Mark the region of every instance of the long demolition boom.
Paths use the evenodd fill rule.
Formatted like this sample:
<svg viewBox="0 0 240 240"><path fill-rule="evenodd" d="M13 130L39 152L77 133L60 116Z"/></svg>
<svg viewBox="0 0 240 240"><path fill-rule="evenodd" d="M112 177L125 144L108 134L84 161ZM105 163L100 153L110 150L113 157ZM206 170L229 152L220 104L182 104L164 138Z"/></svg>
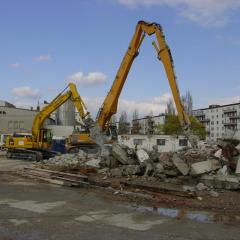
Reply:
<svg viewBox="0 0 240 240"><path fill-rule="evenodd" d="M157 44L154 40L153 45L157 51L158 59L162 61L166 72L169 83L177 110L179 119L181 124L186 131L190 125L190 121L188 116L185 112L183 106L181 102L180 95L177 84L176 77L174 72L174 68L172 56L169 48L165 40L165 37L163 33L162 28L159 24L155 23L148 23L144 21L139 21L136 27L136 29L127 51L123 59L114 81L111 88L104 101L102 106L99 110L97 118L97 122L100 128L104 130L112 115L117 112L118 102L119 97L128 74L134 60L138 55L140 47L146 34L150 36L151 35L156 34Z"/></svg>

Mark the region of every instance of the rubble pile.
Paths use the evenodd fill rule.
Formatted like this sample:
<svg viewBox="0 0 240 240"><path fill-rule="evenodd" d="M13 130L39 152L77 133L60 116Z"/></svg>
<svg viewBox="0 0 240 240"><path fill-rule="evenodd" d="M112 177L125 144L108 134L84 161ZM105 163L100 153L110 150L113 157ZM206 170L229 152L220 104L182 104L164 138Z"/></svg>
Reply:
<svg viewBox="0 0 240 240"><path fill-rule="evenodd" d="M195 187L196 190L202 191L210 188L223 189L240 189L240 177L237 175L240 174L240 144L236 147L229 143L224 142L220 142L215 146L203 146L197 149L187 148L177 152L158 152L157 146L154 146L152 151L149 152L143 149L132 149L126 146L115 143L111 147L104 150L100 156L86 153L82 151L76 154L66 154L52 158L43 162L49 168L55 170L71 170L78 169L82 166L90 166L96 168L98 173L103 174L107 177L126 177L129 179L140 178L145 180L164 181L166 182L171 181L180 182L186 181Z"/></svg>
<svg viewBox="0 0 240 240"><path fill-rule="evenodd" d="M90 155L88 154L83 151L80 150L78 153L70 154L63 154L43 161L43 165L49 169L54 170L60 171L71 170L76 170L85 165L90 166L97 167L100 160L96 157L97 156L92 154Z"/></svg>

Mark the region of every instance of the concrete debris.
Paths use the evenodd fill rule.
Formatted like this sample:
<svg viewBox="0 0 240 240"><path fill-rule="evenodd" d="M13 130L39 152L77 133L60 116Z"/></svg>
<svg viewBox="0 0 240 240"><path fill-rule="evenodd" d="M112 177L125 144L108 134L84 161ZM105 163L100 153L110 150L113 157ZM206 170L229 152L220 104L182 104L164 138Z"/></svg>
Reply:
<svg viewBox="0 0 240 240"><path fill-rule="evenodd" d="M222 153L222 149L220 149L216 152L215 152L214 156L219 159L221 159Z"/></svg>
<svg viewBox="0 0 240 240"><path fill-rule="evenodd" d="M204 185L204 184L200 182L201 183L199 183L196 185L196 189L199 191L203 191L208 189L208 187Z"/></svg>
<svg viewBox="0 0 240 240"><path fill-rule="evenodd" d="M101 160L99 159L92 159L86 162L87 167L88 166L97 167L95 168L100 168L100 165L99 164Z"/></svg>
<svg viewBox="0 0 240 240"><path fill-rule="evenodd" d="M240 174L240 156L238 156L238 160L235 173L238 174Z"/></svg>
<svg viewBox="0 0 240 240"><path fill-rule="evenodd" d="M126 176L137 175L142 173L141 169L139 165L125 165L123 166L118 168L112 169L110 170L111 176L113 176L117 177Z"/></svg>
<svg viewBox="0 0 240 240"><path fill-rule="evenodd" d="M213 190L212 190L209 192L210 196L215 197L219 197L219 193Z"/></svg>
<svg viewBox="0 0 240 240"><path fill-rule="evenodd" d="M172 160L174 165L184 176L188 174L190 169L189 168L187 164L175 154L174 153L173 158Z"/></svg>
<svg viewBox="0 0 240 240"><path fill-rule="evenodd" d="M109 147L105 145L101 147L101 154L90 155L82 151L76 154L64 154L45 161L42 163L55 170L74 170L84 166L94 168L96 172L107 177L127 177L131 179L136 177L146 181L170 182L179 184L183 186L188 185L199 191L204 191L210 189L240 189L239 178L232 174L240 174L240 144L236 147L229 143L221 142L218 146L214 146L203 144L200 149L185 148L177 152L158 152L158 146L154 146L152 151L148 151L143 149L136 149L116 143ZM98 129L93 133L98 136ZM101 144L101 136L99 136L99 144ZM209 194L216 196L215 192Z"/></svg>
<svg viewBox="0 0 240 240"><path fill-rule="evenodd" d="M211 187L218 189L222 189L233 190L239 189L239 178L235 176L224 176L214 175L212 176L208 175L204 175L200 177L201 182L203 182L206 186Z"/></svg>
<svg viewBox="0 0 240 240"><path fill-rule="evenodd" d="M126 151L124 151L124 150L121 146L120 144L113 144L112 147L112 154L120 163L126 165L124 164L128 164L128 157Z"/></svg>
<svg viewBox="0 0 240 240"><path fill-rule="evenodd" d="M190 174L194 176L197 175L199 175L213 171L214 171L220 168L221 166L219 162L220 161L214 160L206 160L208 161L204 161L192 164L191 167L191 169Z"/></svg>
<svg viewBox="0 0 240 240"><path fill-rule="evenodd" d="M154 172L154 168L152 163L151 162L147 162L145 171L145 175L148 176L152 176Z"/></svg>
<svg viewBox="0 0 240 240"><path fill-rule="evenodd" d="M138 159L140 163L142 163L148 160L149 160L149 156L147 152L145 150L141 149L140 149L136 151L137 159Z"/></svg>
<svg viewBox="0 0 240 240"><path fill-rule="evenodd" d="M220 175L224 175L224 176L228 175L228 168L225 164L221 169L218 170L217 174Z"/></svg>

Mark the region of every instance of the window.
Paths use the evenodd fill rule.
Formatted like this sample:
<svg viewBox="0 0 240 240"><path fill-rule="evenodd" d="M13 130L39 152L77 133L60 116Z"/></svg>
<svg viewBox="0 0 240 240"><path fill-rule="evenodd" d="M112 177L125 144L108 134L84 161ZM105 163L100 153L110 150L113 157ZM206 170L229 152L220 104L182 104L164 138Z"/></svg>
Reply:
<svg viewBox="0 0 240 240"><path fill-rule="evenodd" d="M157 145L164 146L166 144L166 140L164 139L157 139L156 142Z"/></svg>
<svg viewBox="0 0 240 240"><path fill-rule="evenodd" d="M216 121L216 125L217 124L220 122Z"/></svg>
<svg viewBox="0 0 240 240"><path fill-rule="evenodd" d="M142 145L143 141L143 139L133 139L133 144L136 145Z"/></svg>
<svg viewBox="0 0 240 240"><path fill-rule="evenodd" d="M211 121L211 125L214 125L214 121Z"/></svg>
<svg viewBox="0 0 240 240"><path fill-rule="evenodd" d="M187 146L188 142L187 139L179 139L179 146Z"/></svg>

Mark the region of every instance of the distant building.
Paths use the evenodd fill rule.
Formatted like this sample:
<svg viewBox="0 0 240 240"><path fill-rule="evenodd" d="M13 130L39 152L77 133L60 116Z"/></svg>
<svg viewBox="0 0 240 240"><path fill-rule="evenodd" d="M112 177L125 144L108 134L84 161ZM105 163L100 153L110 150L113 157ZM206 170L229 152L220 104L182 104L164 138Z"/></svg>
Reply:
<svg viewBox="0 0 240 240"><path fill-rule="evenodd" d="M137 147L138 149L142 148L151 151L153 150L153 146L157 146L158 153L159 152L165 152L174 151L172 152L178 151L182 149L187 146L190 147L190 144L186 138L187 137L181 136L175 137L168 135L134 135L124 134L126 135L122 135L118 136L118 142L122 144L127 146L131 148L133 148Z"/></svg>
<svg viewBox="0 0 240 240"><path fill-rule="evenodd" d="M12 104L1 100L0 103L0 134L11 134L16 132L19 133L31 133L32 129L33 121L38 111L31 109L17 108ZM52 123L54 122L50 119L46 119L48 120L44 123L47 124Z"/></svg>
<svg viewBox="0 0 240 240"><path fill-rule="evenodd" d="M165 122L166 118L166 114L159 114L161 115L153 116L147 116L142 118L134 119L132 122L132 128L138 124L139 126L138 134L161 134L162 132L161 127ZM136 131L133 132L136 133Z"/></svg>
<svg viewBox="0 0 240 240"><path fill-rule="evenodd" d="M207 136L207 140L211 140L215 141L220 138L231 138L240 139L240 103L232 103L234 104L222 105L211 105L207 108L193 110L193 116L194 116L202 123L203 123L206 129L208 134Z"/></svg>

